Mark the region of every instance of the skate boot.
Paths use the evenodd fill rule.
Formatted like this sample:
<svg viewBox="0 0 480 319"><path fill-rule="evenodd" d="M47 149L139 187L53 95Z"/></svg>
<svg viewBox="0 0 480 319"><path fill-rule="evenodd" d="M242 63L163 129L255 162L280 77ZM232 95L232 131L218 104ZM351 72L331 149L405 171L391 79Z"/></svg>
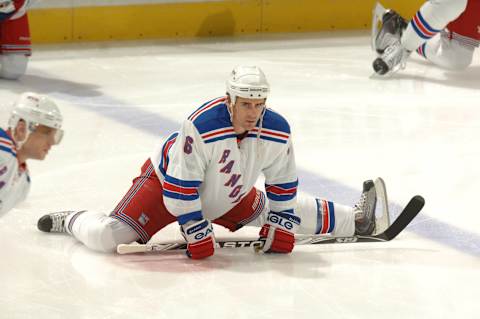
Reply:
<svg viewBox="0 0 480 319"><path fill-rule="evenodd" d="M363 183L363 191L359 201L354 207L355 221L355 235L371 235L375 230L375 213L377 198L377 196L374 182L372 180L368 180Z"/></svg>
<svg viewBox="0 0 480 319"><path fill-rule="evenodd" d="M373 68L376 73L380 75L384 75L388 73L393 73L401 69L404 69L406 65L406 61L412 52L406 50L402 45L398 39L397 41L386 47L383 54L373 61Z"/></svg>
<svg viewBox="0 0 480 319"><path fill-rule="evenodd" d="M382 55L387 47L391 45L395 42L400 40L404 30L406 29L408 24L406 20L394 11L389 9L383 15L381 19L382 21L382 25L380 30L375 38L375 49L378 54Z"/></svg>
<svg viewBox="0 0 480 319"><path fill-rule="evenodd" d="M62 233L66 232L65 224L65 220L67 216L76 212L74 211L65 211L61 212L57 212L45 215L41 217L38 221L37 226L40 231L47 232L57 232Z"/></svg>

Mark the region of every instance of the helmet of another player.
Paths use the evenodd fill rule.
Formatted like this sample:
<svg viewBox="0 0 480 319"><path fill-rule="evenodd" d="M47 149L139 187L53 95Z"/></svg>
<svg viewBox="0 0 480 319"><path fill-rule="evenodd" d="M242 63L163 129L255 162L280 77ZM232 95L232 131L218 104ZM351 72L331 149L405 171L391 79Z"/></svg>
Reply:
<svg viewBox="0 0 480 319"><path fill-rule="evenodd" d="M233 106L234 105L237 97L252 99L266 99L270 90L265 74L258 66L238 66L234 68L226 82L227 93L230 97Z"/></svg>
<svg viewBox="0 0 480 319"><path fill-rule="evenodd" d="M30 92L26 92L21 95L14 104L13 109L8 124L10 128L14 129L20 120L24 120L27 128L27 135L24 141L28 139L28 135L36 130L39 125L42 125L54 129L54 144L56 145L60 143L63 137L64 132L61 128L63 119L59 109L55 102L47 96Z"/></svg>

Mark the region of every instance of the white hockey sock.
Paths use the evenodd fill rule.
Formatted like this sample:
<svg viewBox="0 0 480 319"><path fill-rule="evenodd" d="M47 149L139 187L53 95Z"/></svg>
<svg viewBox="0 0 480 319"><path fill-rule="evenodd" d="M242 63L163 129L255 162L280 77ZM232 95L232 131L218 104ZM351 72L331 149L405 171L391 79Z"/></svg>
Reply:
<svg viewBox="0 0 480 319"><path fill-rule="evenodd" d="M310 196L299 196L297 204L296 213L301 219L301 224L298 230L298 233L305 234L323 234L330 233L335 236L344 236L346 237L354 235L355 227L355 223L353 209L352 207L335 203Z"/></svg>
<svg viewBox="0 0 480 319"><path fill-rule="evenodd" d="M86 211L84 212L70 215L66 218L65 223L68 234L69 233L89 248L98 251L107 252L111 252L115 251L117 245L121 243L129 243L138 239L137 233L130 227L124 223L116 219L109 217L102 213L90 211Z"/></svg>
<svg viewBox="0 0 480 319"><path fill-rule="evenodd" d="M468 1L466 0L432 0L423 4L422 6L409 23L407 28L403 34L401 41L403 46L409 51L417 50L423 43L429 40L446 27L448 23L456 19L465 9Z"/></svg>

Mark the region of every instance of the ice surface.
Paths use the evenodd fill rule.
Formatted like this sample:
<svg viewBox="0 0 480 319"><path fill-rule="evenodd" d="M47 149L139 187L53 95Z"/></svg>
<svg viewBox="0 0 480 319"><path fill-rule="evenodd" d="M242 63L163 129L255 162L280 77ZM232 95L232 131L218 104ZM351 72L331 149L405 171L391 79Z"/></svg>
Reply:
<svg viewBox="0 0 480 319"><path fill-rule="evenodd" d="M5 124L8 107L19 93L29 90L50 95L58 102L65 117L65 138L61 145L52 149L46 161L29 163L33 182L32 191L27 201L0 218L0 318L293 318L476 318L480 312L478 300L480 281L480 220L477 201L480 187L480 63L477 51L472 67L463 72L449 72L434 67L416 57L410 60L406 70L388 79L371 79L373 57L366 33L332 33L189 41L143 42L36 47L27 74L18 82L0 81L1 121ZM193 261L178 253L124 256L99 254L90 251L70 237L40 233L36 228L36 220L46 212L69 209L91 209L109 212L121 198L156 144L179 125L192 110L207 100L225 94L224 81L235 64L255 63L264 69L273 89L268 104L287 118L292 125L301 191L349 204L357 199L364 179L382 176L386 182L393 211L398 211L413 194L422 194L428 204L408 230L390 243L341 245L300 246L290 256L256 255L250 249L220 250L209 260ZM179 238L177 227L172 226L159 233L156 239ZM246 228L241 234L254 236L258 230ZM217 228L218 235L229 235L224 230Z"/></svg>

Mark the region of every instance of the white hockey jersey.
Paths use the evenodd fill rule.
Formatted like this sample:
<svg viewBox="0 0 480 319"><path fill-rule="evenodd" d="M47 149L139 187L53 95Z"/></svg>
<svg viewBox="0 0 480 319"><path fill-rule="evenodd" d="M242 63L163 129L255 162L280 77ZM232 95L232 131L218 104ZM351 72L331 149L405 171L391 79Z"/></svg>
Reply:
<svg viewBox="0 0 480 319"><path fill-rule="evenodd" d="M17 160L15 143L9 134L4 130L0 128L0 216L8 211L21 202L24 201L28 194L30 187L30 178L26 166L20 167Z"/></svg>
<svg viewBox="0 0 480 319"><path fill-rule="evenodd" d="M180 222L201 217L212 220L222 216L235 206L252 189L260 174L264 174L267 197L272 211L288 211L293 214L296 204L296 197L298 180L289 124L283 117L268 108L260 122L239 143L226 105L226 96L205 103L185 120L179 132L171 135L156 151L151 159L163 187L164 202L170 213L178 217Z"/></svg>

